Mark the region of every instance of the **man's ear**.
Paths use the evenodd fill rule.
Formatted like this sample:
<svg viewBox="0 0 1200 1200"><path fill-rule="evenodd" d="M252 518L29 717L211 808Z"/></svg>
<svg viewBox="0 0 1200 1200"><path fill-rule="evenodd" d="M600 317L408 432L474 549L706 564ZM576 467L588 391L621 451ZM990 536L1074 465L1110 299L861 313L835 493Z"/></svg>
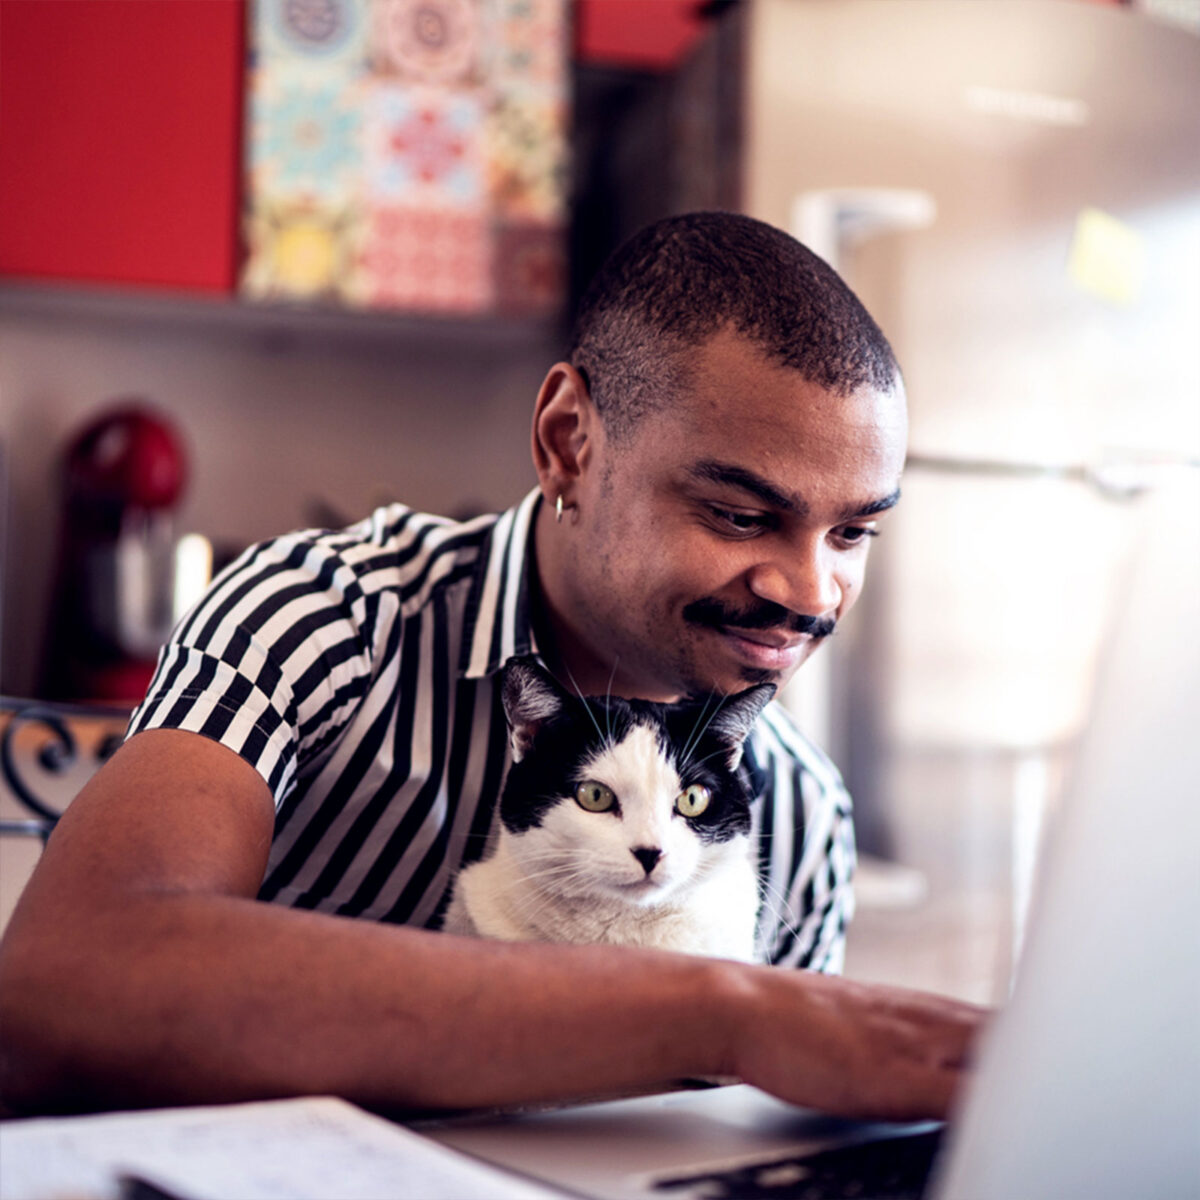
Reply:
<svg viewBox="0 0 1200 1200"><path fill-rule="evenodd" d="M587 382L579 371L569 363L560 362L551 367L544 380L536 401L532 427L532 455L544 498L550 503L560 494L569 504L576 481L589 460L598 420Z"/></svg>

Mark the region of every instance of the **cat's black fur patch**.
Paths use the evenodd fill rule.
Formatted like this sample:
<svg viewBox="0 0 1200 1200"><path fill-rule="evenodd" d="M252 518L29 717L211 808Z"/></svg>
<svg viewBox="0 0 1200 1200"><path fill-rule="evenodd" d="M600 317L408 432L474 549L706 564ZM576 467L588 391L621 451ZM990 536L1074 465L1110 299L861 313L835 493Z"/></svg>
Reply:
<svg viewBox="0 0 1200 1200"><path fill-rule="evenodd" d="M743 774L728 763L774 688L765 684L724 700L686 701L668 705L613 697L590 697L584 701L563 691L533 657L513 660L506 669L504 695L510 726L518 731L524 754L511 768L500 802L501 821L515 835L541 825L546 812L574 793L583 765L608 743L619 744L637 723L654 729L659 745L680 774L683 788L699 783L710 789L711 801L704 813L689 820L700 840L720 843L749 832L751 795ZM552 691L558 705L552 712L545 699ZM523 707L523 696L534 696L527 708Z"/></svg>
<svg viewBox="0 0 1200 1200"><path fill-rule="evenodd" d="M538 725L528 752L511 767L500 801L500 818L508 830L517 834L541 825L544 814L573 792L575 785L582 781L578 774L579 767L602 745L601 738L582 702L574 697L564 697L560 710ZM592 709L593 716L601 722L601 728L610 730L613 741L619 741L629 732L632 722L630 712L621 710L628 702L613 699L607 721L601 709Z"/></svg>

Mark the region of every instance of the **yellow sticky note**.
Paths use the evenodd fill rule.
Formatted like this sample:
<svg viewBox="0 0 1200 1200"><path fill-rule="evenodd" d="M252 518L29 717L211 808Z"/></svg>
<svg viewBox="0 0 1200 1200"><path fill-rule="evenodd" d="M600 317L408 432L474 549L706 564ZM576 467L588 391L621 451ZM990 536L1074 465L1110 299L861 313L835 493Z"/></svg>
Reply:
<svg viewBox="0 0 1200 1200"><path fill-rule="evenodd" d="M1114 304L1129 305L1136 301L1140 293L1144 271L1145 251L1142 236L1122 221L1100 210L1091 207L1082 209L1077 219L1067 266L1069 276L1077 286Z"/></svg>

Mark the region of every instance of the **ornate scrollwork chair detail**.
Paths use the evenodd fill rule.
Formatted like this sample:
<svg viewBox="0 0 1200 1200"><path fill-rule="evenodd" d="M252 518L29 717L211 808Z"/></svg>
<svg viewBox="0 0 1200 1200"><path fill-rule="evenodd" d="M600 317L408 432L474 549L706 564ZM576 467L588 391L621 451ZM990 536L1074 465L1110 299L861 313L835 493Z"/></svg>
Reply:
<svg viewBox="0 0 1200 1200"><path fill-rule="evenodd" d="M61 793L66 776L71 775L80 784L120 746L129 714L127 709L73 705L0 697L0 777L15 804L16 816L0 815L0 836L38 837L44 844L61 815Z"/></svg>

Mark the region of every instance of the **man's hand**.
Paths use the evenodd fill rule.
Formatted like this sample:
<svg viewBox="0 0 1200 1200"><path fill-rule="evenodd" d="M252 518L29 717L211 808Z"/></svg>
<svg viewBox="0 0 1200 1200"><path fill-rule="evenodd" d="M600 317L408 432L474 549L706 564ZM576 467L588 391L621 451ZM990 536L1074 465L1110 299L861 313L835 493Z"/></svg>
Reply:
<svg viewBox="0 0 1200 1200"><path fill-rule="evenodd" d="M0 946L0 1085L8 1105L32 1109L202 1102L327 1092L369 1105L418 1107L499 1105L646 1088L680 1077L735 1074L787 1100L845 1115L908 1118L944 1115L981 1014L955 1002L794 971L626 948L481 941L258 903L255 897L266 863L274 817L270 794L254 770L225 747L192 734L153 731L133 738L89 783L56 830Z"/></svg>
<svg viewBox="0 0 1200 1200"><path fill-rule="evenodd" d="M986 1013L977 1007L947 998L888 986L864 984L833 977L767 968L750 968L738 974L730 1001L729 1072L785 1100L840 1115L895 1120L945 1117L966 1074L970 1052Z"/></svg>

